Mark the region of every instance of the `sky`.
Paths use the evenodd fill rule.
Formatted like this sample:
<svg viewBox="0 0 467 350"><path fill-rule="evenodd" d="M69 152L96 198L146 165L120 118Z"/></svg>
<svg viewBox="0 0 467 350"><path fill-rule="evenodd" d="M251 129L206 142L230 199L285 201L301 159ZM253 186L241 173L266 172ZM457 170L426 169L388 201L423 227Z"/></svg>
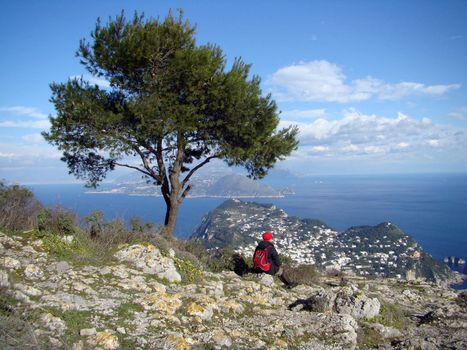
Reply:
<svg viewBox="0 0 467 350"><path fill-rule="evenodd" d="M196 39L198 44L214 43L221 47L230 66L237 56L252 65L252 73L261 77L263 94L271 93L280 110L280 126L297 125L300 131L298 149L275 167L299 175L420 173L467 172L467 1L396 0L364 1L242 1L160 1L117 1L0 0L0 179L22 183L65 183L77 181L60 160L61 153L43 140L40 133L50 128L49 117L55 115L49 84L80 76L94 83L103 84L88 73L75 55L81 38L89 39L98 17L104 22L124 11L130 17L137 11L151 17L164 19L170 9L182 8L187 19L197 26Z"/></svg>

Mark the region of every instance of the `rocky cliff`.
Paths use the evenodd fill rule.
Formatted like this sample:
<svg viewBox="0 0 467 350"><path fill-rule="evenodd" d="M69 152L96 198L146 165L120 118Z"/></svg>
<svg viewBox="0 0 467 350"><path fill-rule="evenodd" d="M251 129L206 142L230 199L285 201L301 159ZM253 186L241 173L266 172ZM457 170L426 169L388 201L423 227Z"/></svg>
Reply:
<svg viewBox="0 0 467 350"><path fill-rule="evenodd" d="M403 282L390 279L366 279L362 277L338 277L322 276L317 282L287 290L274 277L250 275L240 277L232 272L211 273L195 267L171 250L144 243L122 245L112 255L112 260L105 264L97 264L85 259L68 261L65 255L52 254L42 240L27 233L11 235L0 233L0 343L2 349L274 349L467 349L467 296L449 289L422 282ZM69 236L56 243L66 248L80 249L73 236Z"/></svg>

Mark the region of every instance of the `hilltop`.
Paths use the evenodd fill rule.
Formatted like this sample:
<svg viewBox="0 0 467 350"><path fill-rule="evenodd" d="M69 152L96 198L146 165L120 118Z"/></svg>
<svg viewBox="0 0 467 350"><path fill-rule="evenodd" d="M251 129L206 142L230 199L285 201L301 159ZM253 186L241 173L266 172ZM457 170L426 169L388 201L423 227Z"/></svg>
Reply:
<svg viewBox="0 0 467 350"><path fill-rule="evenodd" d="M290 291L283 288L277 279L265 275L240 277L229 271L214 273L196 266L172 248L145 242L124 244L110 252L111 260L95 262L101 258L103 251L95 258L87 256L83 238L78 234L61 237L48 235L40 239L35 232L11 234L0 233L0 340L3 349L274 349L417 349L465 349L467 345L466 294L423 282L405 282L392 279L370 279L349 276L345 279L324 275L313 281L309 281Z"/></svg>
<svg viewBox="0 0 467 350"><path fill-rule="evenodd" d="M280 253L289 256L296 264L312 264L325 269L353 273L364 276L389 277L403 279L425 279L433 282L446 283L458 277L444 264L435 260L419 246L415 240L400 230L395 224L387 222L374 226L351 227L343 232L338 232L319 220L307 219L303 220L289 215L277 206L245 202L238 200L227 200L220 206L205 216L202 223L189 239L198 241L207 249L230 248L247 257L252 254L262 231L271 230L275 233L275 245Z"/></svg>

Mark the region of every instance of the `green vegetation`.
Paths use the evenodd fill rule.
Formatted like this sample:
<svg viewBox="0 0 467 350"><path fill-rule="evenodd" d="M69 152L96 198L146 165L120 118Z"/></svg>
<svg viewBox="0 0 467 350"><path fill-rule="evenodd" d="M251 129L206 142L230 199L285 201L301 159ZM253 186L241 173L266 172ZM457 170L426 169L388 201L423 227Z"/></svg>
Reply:
<svg viewBox="0 0 467 350"><path fill-rule="evenodd" d="M0 182L0 227L10 231L30 230L37 227L37 216L43 207L34 197L33 193L26 188L15 185L8 185L1 181Z"/></svg>
<svg viewBox="0 0 467 350"><path fill-rule="evenodd" d="M407 320L402 310L396 305L385 302L382 302L381 305L380 314L371 320L371 321L375 323L379 323L385 326L390 327L396 328L403 331L407 324Z"/></svg>

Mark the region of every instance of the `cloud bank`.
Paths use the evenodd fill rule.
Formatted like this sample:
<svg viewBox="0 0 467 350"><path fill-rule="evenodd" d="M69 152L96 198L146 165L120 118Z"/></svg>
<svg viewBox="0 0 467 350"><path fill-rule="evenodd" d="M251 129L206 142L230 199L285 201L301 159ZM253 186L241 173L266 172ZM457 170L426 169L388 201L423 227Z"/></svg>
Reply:
<svg viewBox="0 0 467 350"><path fill-rule="evenodd" d="M333 120L320 118L308 123L298 121L281 121L282 126L293 124L298 125L300 132L299 136L300 142L299 148L294 156L303 158L328 157L336 160L343 159L358 159L371 158L380 161L384 161L385 157L397 156L402 162L405 158L434 156L438 153L448 152L453 156L458 155L462 157L467 146L467 128L463 128L436 124L427 118L419 120L400 113L395 117L391 118L375 115L364 115L353 108L342 112L341 118Z"/></svg>
<svg viewBox="0 0 467 350"><path fill-rule="evenodd" d="M343 103L363 101L375 98L382 100L397 100L409 96L440 96L452 90L460 88L460 84L438 85L427 85L415 82L401 82L394 85L372 77L353 80L348 82L342 69L337 65L325 60L316 60L308 62L303 62L282 68L273 73L266 82L277 99L283 101L297 101L336 102Z"/></svg>

